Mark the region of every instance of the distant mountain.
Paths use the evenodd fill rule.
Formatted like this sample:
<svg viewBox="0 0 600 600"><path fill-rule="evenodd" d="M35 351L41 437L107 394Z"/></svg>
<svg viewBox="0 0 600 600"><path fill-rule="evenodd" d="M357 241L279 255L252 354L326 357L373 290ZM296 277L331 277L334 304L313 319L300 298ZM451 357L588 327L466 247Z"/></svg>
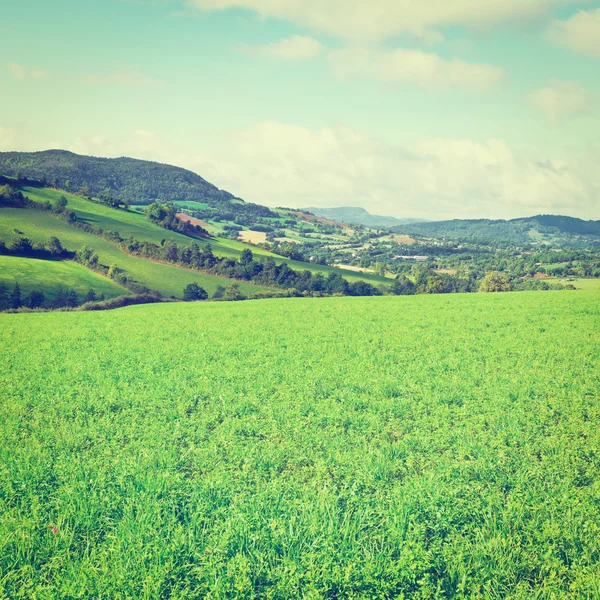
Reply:
<svg viewBox="0 0 600 600"><path fill-rule="evenodd" d="M388 228L399 225L411 223L424 222L424 219L399 219L394 217L375 215L360 207L341 207L337 208L307 208L305 210L317 216L327 218L333 220L351 224L357 224L377 228Z"/></svg>
<svg viewBox="0 0 600 600"><path fill-rule="evenodd" d="M480 243L516 243L520 244L551 239L555 241L562 239L566 244L582 238L600 241L600 221L587 221L572 217L556 215L537 215L532 217L509 220L491 220L487 219L467 220L454 220L406 224L393 227L393 231L412 235Z"/></svg>
<svg viewBox="0 0 600 600"><path fill-rule="evenodd" d="M90 194L98 197L104 195L135 204L149 204L158 199L168 201L181 200L205 202L216 202L233 199L233 195L214 186L195 173L179 167L148 161L129 158L103 158L79 155L63 150L49 150L38 152L0 152L0 174L37 180L60 189L76 191L87 185Z"/></svg>

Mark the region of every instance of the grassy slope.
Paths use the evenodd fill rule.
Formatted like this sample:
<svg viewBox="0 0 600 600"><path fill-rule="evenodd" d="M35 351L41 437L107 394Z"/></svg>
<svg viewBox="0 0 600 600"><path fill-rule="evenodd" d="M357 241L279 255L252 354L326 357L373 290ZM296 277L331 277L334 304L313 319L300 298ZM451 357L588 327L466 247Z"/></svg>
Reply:
<svg viewBox="0 0 600 600"><path fill-rule="evenodd" d="M80 297L85 295L91 287L98 295L103 294L108 298L131 294L129 291L107 278L71 261L53 261L7 256L0 256L0 280L12 288L17 280L23 295L33 290L42 290L47 297L54 297L56 291L60 286L74 289Z"/></svg>
<svg viewBox="0 0 600 600"><path fill-rule="evenodd" d="M299 300L145 306L98 314L0 315L0 362L19 367L0 370L0 498L0 567L5 597L290 598L392 598L594 598L600 590L600 403L600 337L600 295L597 291Z"/></svg>
<svg viewBox="0 0 600 600"><path fill-rule="evenodd" d="M596 278L580 278L576 279L570 278L564 278L562 279L549 279L548 282L552 283L556 282L561 283L568 285L569 284L574 285L578 289L590 291L600 291L600 279Z"/></svg>
<svg viewBox="0 0 600 600"><path fill-rule="evenodd" d="M117 232L124 238L132 236L140 240L150 241L159 245L162 239L171 240L182 245L188 245L192 242L191 238L175 232L168 231L149 222L144 215L134 212L127 212L91 202L83 198L52 189L23 187L21 191L33 201L42 202L48 200L53 204L62 194L68 198L68 207L76 212L79 218L106 229ZM201 245L210 244L214 253L219 256L238 258L244 248L250 248L255 255L262 256L272 256L278 263L287 262L290 267L298 271L307 270L327 274L331 272L336 272L342 275L349 281L365 280L376 285L381 283L390 284L390 280L382 277L371 275L358 276L350 271L285 259L265 250L236 241L218 237L210 240L203 238L194 238L197 243Z"/></svg>
<svg viewBox="0 0 600 600"><path fill-rule="evenodd" d="M33 210L2 208L0 212L0 239L9 240L17 236L14 232L15 228L21 231L34 242L46 242L50 236L57 236L68 250L77 250L86 244L97 251L101 263L108 266L115 263L138 281L152 289L160 291L163 295L181 297L185 286L190 283L196 282L212 294L218 285L229 285L231 280L195 272L165 264L160 264L127 255L106 240L70 226L47 213ZM246 293L255 292L266 288L240 283L240 288Z"/></svg>

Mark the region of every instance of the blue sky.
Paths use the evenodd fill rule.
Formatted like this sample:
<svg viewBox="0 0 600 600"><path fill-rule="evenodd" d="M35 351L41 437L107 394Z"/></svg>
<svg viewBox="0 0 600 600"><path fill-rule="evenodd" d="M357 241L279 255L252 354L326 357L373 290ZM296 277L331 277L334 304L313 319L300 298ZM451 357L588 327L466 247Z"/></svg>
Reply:
<svg viewBox="0 0 600 600"><path fill-rule="evenodd" d="M600 177L596 166L600 157L600 2L558 0L456 0L452 2L393 0L163 0L84 0L23 0L6 2L1 14L6 26L0 44L3 92L0 96L0 150L33 150L58 147L101 156L128 155L181 165L248 200L271 205L300 206L362 206L375 213L432 218L475 217L507 218L543 212L600 219Z"/></svg>

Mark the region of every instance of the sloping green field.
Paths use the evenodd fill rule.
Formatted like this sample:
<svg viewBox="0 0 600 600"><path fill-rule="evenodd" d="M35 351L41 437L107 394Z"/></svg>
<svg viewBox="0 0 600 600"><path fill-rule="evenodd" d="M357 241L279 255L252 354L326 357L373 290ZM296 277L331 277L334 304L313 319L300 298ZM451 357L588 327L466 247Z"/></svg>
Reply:
<svg viewBox="0 0 600 600"><path fill-rule="evenodd" d="M0 315L0 498L0 596L11 598L498 598L529 599L599 598L600 582L600 293L583 291L405 297L298 299L226 303L138 306L111 312Z"/></svg>
<svg viewBox="0 0 600 600"><path fill-rule="evenodd" d="M192 238L160 227L148 221L144 215L134 212L128 212L111 208L68 193L47 188L21 187L22 192L32 200L41 203L48 201L53 205L62 194L68 199L68 208L75 211L79 219L107 230L118 232L124 239L132 236L141 241L149 241L159 245L162 240L170 240L181 245L189 245L194 241L201 246L210 245L215 255L238 259L244 249L249 248L258 256L269 256L275 259L277 263L286 263L293 269L299 271L308 270L314 273L320 272L326 275L332 272L338 273L351 282L361 280L377 285L383 283L389 285L391 280L372 274L359 274L346 270L285 259L268 251L233 240L217 237L209 240L205 238Z"/></svg>
<svg viewBox="0 0 600 600"><path fill-rule="evenodd" d="M549 281L561 283L567 285L571 284L578 289L590 291L600 291L600 278L581 278L577 279L569 278L562 278L564 279L550 280Z"/></svg>
<svg viewBox="0 0 600 600"><path fill-rule="evenodd" d="M94 272L77 263L69 261L57 261L7 256L0 256L0 280L12 288L17 281L23 294L28 293L33 290L42 291L47 298L54 298L56 292L59 287L74 289L80 297L85 296L89 289L94 289L97 295L104 294L106 298L110 298L130 294L130 292L113 281Z"/></svg>
<svg viewBox="0 0 600 600"><path fill-rule="evenodd" d="M8 241L17 236L13 229L21 231L34 242L46 242L52 236L57 236L68 250L75 251L86 245L98 252L100 263L108 266L116 264L139 282L166 296L182 297L183 290L187 284L195 282L212 294L218 285L228 286L232 280L212 275L205 274L168 264L162 264L127 255L108 241L75 228L45 212L11 208L0 208L0 238ZM240 290L247 294L267 289L262 287L240 282ZM4 275L0 270L0 280Z"/></svg>

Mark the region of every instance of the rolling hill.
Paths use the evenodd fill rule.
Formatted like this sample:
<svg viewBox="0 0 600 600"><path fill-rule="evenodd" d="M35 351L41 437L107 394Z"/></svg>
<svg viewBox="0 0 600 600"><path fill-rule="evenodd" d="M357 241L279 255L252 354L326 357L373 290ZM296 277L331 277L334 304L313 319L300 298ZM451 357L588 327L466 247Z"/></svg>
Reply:
<svg viewBox="0 0 600 600"><path fill-rule="evenodd" d="M104 195L134 204L148 204L158 199L165 201L184 200L216 202L234 199L234 195L219 189L195 173L180 167L126 157L118 158L103 158L79 155L63 150L49 150L37 152L0 152L0 173L9 176L37 180L61 189L76 191L86 186L92 196Z"/></svg>
<svg viewBox="0 0 600 600"><path fill-rule="evenodd" d="M158 292L167 297L172 296L180 298L185 286L190 283L196 283L212 294L219 285L226 286L232 282L228 279L179 267L175 265L150 261L125 253L109 241L73 227L45 212L15 208L1 208L0 213L0 239L10 240L16 237L15 228L34 243L43 243L53 236L59 238L65 248L74 252L85 246L92 248L98 255L100 264L107 266L115 264L138 283ZM248 294L264 291L266 288L240 282L240 289ZM14 279L7 264L0 265L0 280ZM25 279L19 279L20 286L26 285ZM49 261L42 261L45 268L49 268ZM88 289L77 288L77 292L84 292Z"/></svg>
<svg viewBox="0 0 600 600"><path fill-rule="evenodd" d="M424 222L424 219L400 219L389 216L375 215L360 207L319 208L312 207L305 210L317 216L350 224L355 224L377 228L388 228L411 223Z"/></svg>
<svg viewBox="0 0 600 600"><path fill-rule="evenodd" d="M239 241L218 237L207 238L187 236L177 232L167 230L152 223L141 213L119 210L73 194L65 193L69 209L73 210L81 221L98 226L106 230L115 231L125 238L132 236L138 240L161 244L163 240L190 246L193 242L205 247L210 244L215 255L235 259L239 259L244 249L250 248L257 257L272 258L279 264L284 263L296 271L308 270L312 273L321 273L326 276L332 273L341 275L349 281L366 281L374 285L389 284L391 280L371 273L360 274L334 267L303 262L285 258L261 248L251 247ZM35 203L49 202L53 204L63 194L55 189L24 186L20 190ZM54 227L73 229L46 214L47 231ZM94 247L99 243L107 244L113 248L111 244L103 240L88 244ZM34 211L33 220L43 219L43 215ZM0 226L0 238L3 230L9 237L11 231ZM53 234L48 232L45 239L35 237L35 241L43 241ZM214 282L206 289L212 289L222 282ZM10 218L18 225L19 217ZM90 235L77 229L76 234ZM56 234L62 241L62 234ZM77 250L78 246L68 248ZM160 289L148 284L153 289ZM172 291L166 295L173 295Z"/></svg>
<svg viewBox="0 0 600 600"><path fill-rule="evenodd" d="M420 236L481 243L509 243L526 244L536 240L541 241L548 239L566 244L572 243L577 240L600 241L600 221L587 221L572 217L556 215L537 215L532 217L507 220L491 220L487 219L465 220L457 220L404 224L391 228L394 232Z"/></svg>

